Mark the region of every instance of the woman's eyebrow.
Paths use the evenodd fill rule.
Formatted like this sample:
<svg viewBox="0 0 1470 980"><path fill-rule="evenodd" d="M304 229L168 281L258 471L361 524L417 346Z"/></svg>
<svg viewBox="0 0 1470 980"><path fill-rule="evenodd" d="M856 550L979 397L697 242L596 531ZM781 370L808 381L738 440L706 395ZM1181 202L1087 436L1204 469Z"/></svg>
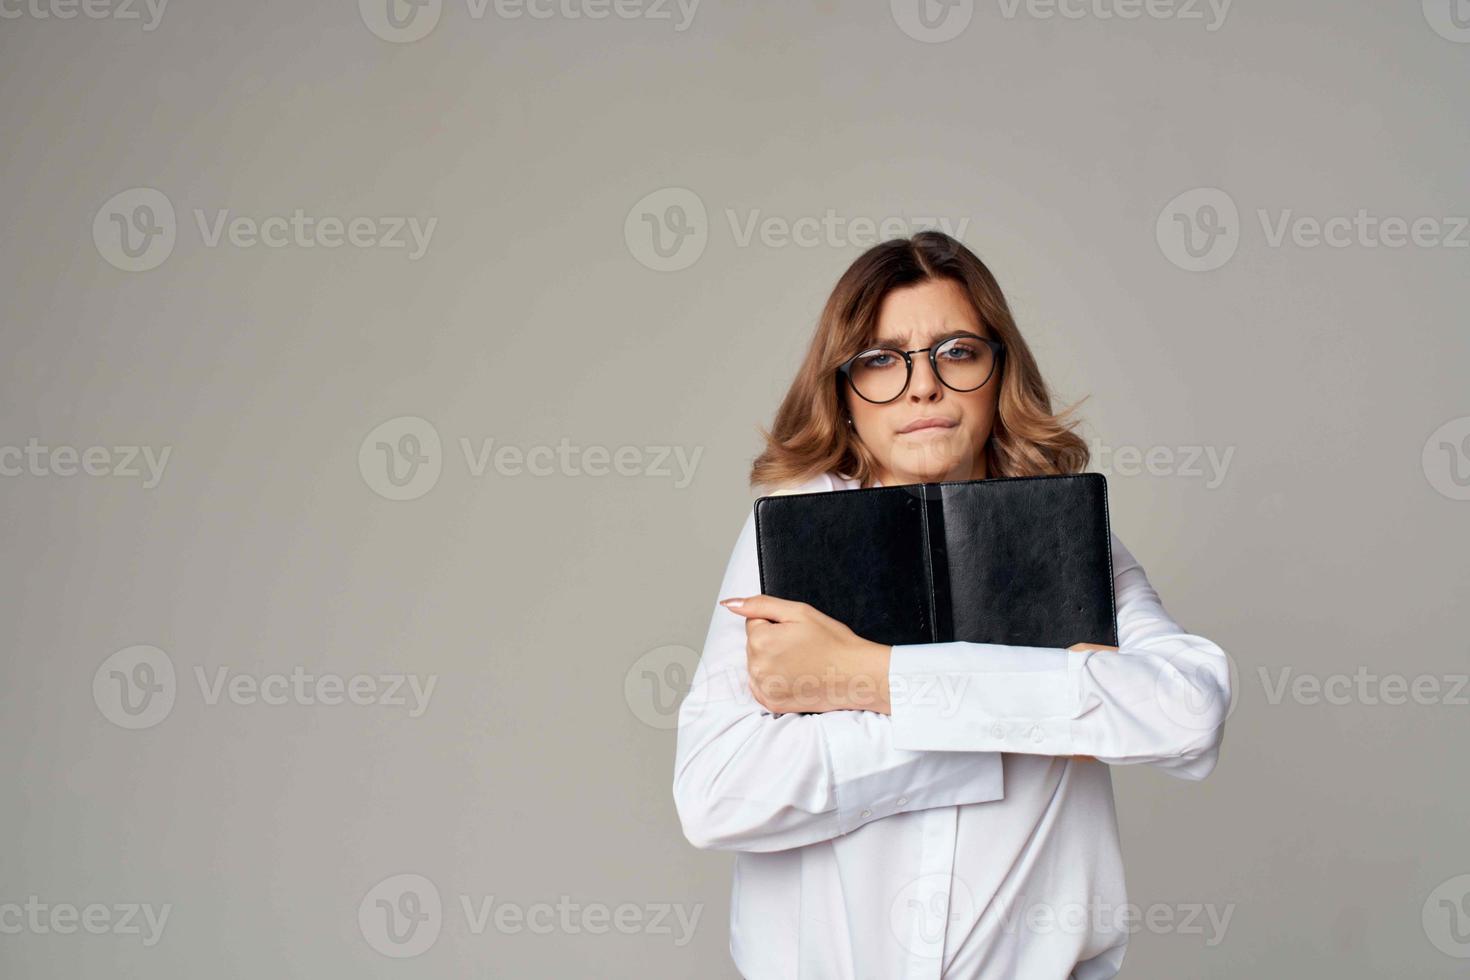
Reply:
<svg viewBox="0 0 1470 980"><path fill-rule="evenodd" d="M960 334L968 334L980 337L984 336L980 329L969 327L958 327L950 329L938 331L930 335L928 343L933 343ZM880 337L872 342L872 346L892 347L902 349L909 349L906 345L910 342L907 335L895 338L891 337Z"/></svg>

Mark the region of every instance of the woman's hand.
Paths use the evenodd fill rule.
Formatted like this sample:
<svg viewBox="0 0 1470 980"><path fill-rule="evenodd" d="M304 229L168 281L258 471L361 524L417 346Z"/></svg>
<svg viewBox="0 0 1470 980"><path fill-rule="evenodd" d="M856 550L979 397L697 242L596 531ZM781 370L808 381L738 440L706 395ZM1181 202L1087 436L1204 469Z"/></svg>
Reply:
<svg viewBox="0 0 1470 980"><path fill-rule="evenodd" d="M1117 651L1119 647L1090 643L1075 643L1067 649L1072 652L1093 651Z"/></svg>
<svg viewBox="0 0 1470 980"><path fill-rule="evenodd" d="M1093 651L1117 651L1118 647L1091 643L1075 643L1067 649L1072 652ZM1087 755L1075 755L1070 757L1077 761L1095 761L1094 757Z"/></svg>
<svg viewBox="0 0 1470 980"><path fill-rule="evenodd" d="M864 639L842 623L805 603L760 594L720 600L727 609L746 618L748 672L751 690L757 701L773 713L863 710L890 713L888 672L891 647Z"/></svg>

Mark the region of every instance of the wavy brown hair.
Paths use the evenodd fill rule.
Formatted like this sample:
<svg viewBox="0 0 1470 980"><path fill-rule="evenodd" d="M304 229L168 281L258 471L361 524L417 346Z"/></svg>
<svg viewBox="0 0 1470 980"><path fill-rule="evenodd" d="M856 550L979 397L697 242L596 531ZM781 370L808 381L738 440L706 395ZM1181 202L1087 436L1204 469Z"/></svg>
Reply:
<svg viewBox="0 0 1470 980"><path fill-rule="evenodd" d="M999 285L987 266L961 242L939 231L925 231L905 239L889 240L866 251L843 273L826 302L807 353L769 428L759 430L767 446L751 467L750 482L753 487L794 486L827 471L858 479L861 487L876 481L876 461L847 422L837 368L841 363L873 344L881 304L890 291L930 280L951 279L960 285L971 301L982 325L1005 346L996 416L984 450L987 477L1001 477L1079 473L1090 460L1086 443L1074 430L1079 421L1072 416L1080 402L1060 412L1052 411L1050 394L1034 358L1021 335Z"/></svg>

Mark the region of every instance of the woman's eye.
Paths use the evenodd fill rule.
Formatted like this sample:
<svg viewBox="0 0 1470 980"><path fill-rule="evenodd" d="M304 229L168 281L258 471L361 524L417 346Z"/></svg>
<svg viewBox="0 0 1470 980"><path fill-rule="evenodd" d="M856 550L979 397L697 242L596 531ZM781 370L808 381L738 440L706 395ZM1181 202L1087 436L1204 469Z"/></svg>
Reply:
<svg viewBox="0 0 1470 980"><path fill-rule="evenodd" d="M975 357L976 353L973 348L963 345L956 345L943 352L943 356L947 359L958 360L966 360Z"/></svg>
<svg viewBox="0 0 1470 980"><path fill-rule="evenodd" d="M863 366L870 368L882 368L890 366L896 359L890 354L883 353L871 355L863 360Z"/></svg>

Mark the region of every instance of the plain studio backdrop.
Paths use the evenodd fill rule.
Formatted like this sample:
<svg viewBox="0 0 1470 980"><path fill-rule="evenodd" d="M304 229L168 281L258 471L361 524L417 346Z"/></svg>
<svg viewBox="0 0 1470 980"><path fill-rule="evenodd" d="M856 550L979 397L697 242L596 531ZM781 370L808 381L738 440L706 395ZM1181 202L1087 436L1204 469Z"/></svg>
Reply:
<svg viewBox="0 0 1470 980"><path fill-rule="evenodd" d="M3 316L0 739L0 971L8 977L734 977L727 955L730 856L686 844L671 799L675 706L713 613L720 577L752 498L744 478L832 284L880 237L946 227L993 268L1061 405L1083 398L1095 469L1110 476L1113 527L1140 558L1174 617L1233 655L1237 695L1216 773L1196 785L1144 768L1113 771L1135 924L1124 976L1460 977L1470 955L1467 747L1470 448L1467 140L1470 15L1462 2L1240 3L816 2L285 3L2 0L0 22Z"/></svg>

